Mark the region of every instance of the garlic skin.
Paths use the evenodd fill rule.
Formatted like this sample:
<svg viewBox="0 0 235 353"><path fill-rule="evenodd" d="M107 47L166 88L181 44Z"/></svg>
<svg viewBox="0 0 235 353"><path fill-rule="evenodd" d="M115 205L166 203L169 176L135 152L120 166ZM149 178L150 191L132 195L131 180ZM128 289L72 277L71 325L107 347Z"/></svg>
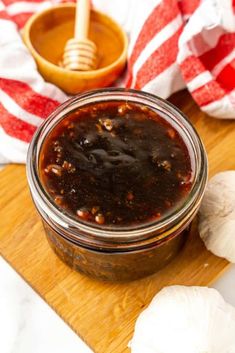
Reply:
<svg viewBox="0 0 235 353"><path fill-rule="evenodd" d="M132 353L235 353L235 308L228 304L224 300L217 290L203 287L170 286L163 289L156 295L148 307L141 313L136 322L134 335L130 344Z"/></svg>
<svg viewBox="0 0 235 353"><path fill-rule="evenodd" d="M227 171L216 174L209 182L199 211L199 233L205 244L206 248L216 255L225 258L229 261L235 263L235 171Z"/></svg>

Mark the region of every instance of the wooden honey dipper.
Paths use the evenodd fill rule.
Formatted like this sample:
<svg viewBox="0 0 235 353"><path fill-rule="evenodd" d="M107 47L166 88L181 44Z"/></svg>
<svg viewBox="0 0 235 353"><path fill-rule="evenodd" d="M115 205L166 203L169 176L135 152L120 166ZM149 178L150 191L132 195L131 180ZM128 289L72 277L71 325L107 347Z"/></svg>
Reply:
<svg viewBox="0 0 235 353"><path fill-rule="evenodd" d="M66 44L64 53L63 58L63 67L69 70L83 71L94 70L97 68L97 48L94 42L88 39L89 24L90 16L90 0L77 0L76 7L75 25L74 38L70 39Z"/></svg>

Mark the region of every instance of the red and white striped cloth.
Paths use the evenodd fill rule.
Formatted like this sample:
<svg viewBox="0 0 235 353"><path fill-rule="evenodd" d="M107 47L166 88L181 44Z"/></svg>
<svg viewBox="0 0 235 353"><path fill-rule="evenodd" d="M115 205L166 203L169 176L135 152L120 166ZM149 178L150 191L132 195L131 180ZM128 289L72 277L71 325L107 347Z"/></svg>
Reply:
<svg viewBox="0 0 235 353"><path fill-rule="evenodd" d="M152 92L164 98L186 86L202 110L215 117L222 118L235 118L235 0L93 0L94 7L110 15L118 21L128 33L130 38L128 68L126 86ZM29 142L38 125L62 102L68 97L54 85L45 82L38 72L34 61L22 42L19 32L31 14L55 4L58 0L0 0L0 163L15 162L24 163Z"/></svg>

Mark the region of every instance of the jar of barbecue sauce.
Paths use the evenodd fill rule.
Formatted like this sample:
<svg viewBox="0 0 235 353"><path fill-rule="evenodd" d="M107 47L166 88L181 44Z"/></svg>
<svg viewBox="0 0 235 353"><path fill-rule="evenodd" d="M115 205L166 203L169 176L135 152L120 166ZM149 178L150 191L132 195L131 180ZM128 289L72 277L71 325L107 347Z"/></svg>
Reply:
<svg viewBox="0 0 235 353"><path fill-rule="evenodd" d="M135 90L113 89L104 89L90 92L72 98L56 109L37 131L30 145L27 161L27 174L32 198L41 217L49 244L58 256L73 269L99 279L115 281L132 280L152 274L170 262L180 250L185 242L190 224L198 209L204 192L207 179L207 160L204 148L198 134L182 112L168 102L153 95Z"/></svg>

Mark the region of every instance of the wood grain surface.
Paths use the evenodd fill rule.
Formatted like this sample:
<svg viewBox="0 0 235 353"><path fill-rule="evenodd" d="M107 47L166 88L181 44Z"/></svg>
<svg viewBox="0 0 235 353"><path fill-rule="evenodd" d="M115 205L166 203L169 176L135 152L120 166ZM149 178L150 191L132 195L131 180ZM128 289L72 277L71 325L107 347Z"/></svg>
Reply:
<svg viewBox="0 0 235 353"><path fill-rule="evenodd" d="M120 353L129 352L127 345L133 333L135 321L140 313L149 303L153 297L163 286L175 284L188 285L208 285L228 267L228 262L213 255L207 251L198 236L195 222L187 244L179 256L167 267L154 275L138 281L124 284L114 284L99 282L88 278L73 271L64 265L54 254L47 243L40 220L31 200L26 179L24 166L11 165L0 172L0 251L2 255L17 271L74 330L96 353ZM210 171L210 175L229 169L235 169L235 122L218 120L209 117L200 111L185 91L172 97L171 101L184 111L196 127L199 132L208 152Z"/></svg>

